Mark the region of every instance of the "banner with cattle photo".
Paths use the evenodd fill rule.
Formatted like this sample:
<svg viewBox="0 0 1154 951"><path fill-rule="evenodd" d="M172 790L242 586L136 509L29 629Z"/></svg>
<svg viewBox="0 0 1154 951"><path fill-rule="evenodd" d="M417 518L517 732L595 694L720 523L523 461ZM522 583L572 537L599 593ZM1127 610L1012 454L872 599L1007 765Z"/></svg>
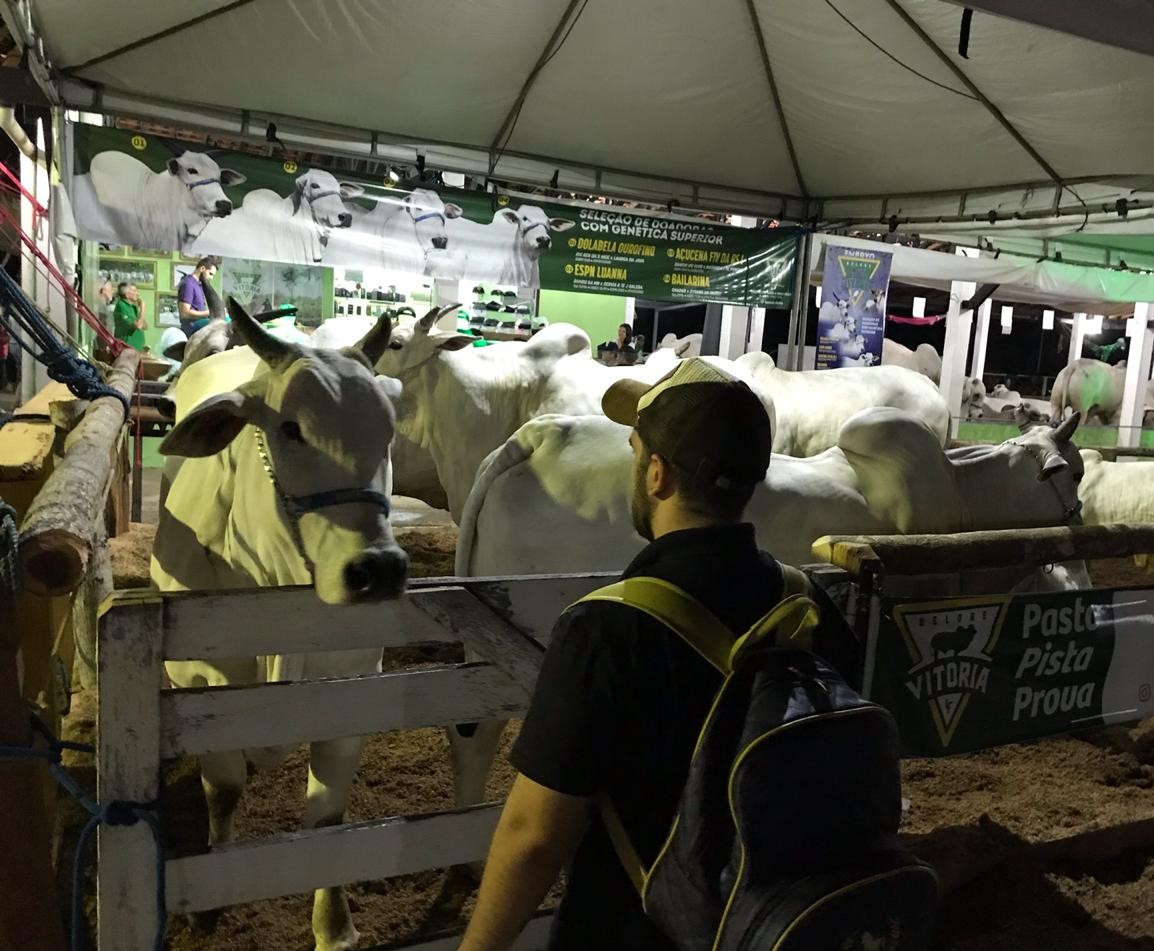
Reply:
<svg viewBox="0 0 1154 951"><path fill-rule="evenodd" d="M1029 595L977 597L925 602L883 599L877 628L869 634L866 695L891 711L898 721L907 756L943 756L1085 728L1154 716L1154 638L1150 637L1150 620L1154 615L1154 588L1138 589L1104 589Z"/></svg>
<svg viewBox="0 0 1154 951"><path fill-rule="evenodd" d="M823 369L880 365L885 332L886 302L892 254L883 252L826 244L821 287L821 303L818 314L816 369Z"/></svg>
<svg viewBox="0 0 1154 951"><path fill-rule="evenodd" d="M179 252L196 257L208 254L313 266L374 267L433 278L669 300L689 300L782 308L790 306L800 231L792 228L750 229L616 211L607 206L561 204L478 191L397 187L390 181L297 166L295 162L199 147L129 131L76 124L71 196L80 238L142 249Z"/></svg>

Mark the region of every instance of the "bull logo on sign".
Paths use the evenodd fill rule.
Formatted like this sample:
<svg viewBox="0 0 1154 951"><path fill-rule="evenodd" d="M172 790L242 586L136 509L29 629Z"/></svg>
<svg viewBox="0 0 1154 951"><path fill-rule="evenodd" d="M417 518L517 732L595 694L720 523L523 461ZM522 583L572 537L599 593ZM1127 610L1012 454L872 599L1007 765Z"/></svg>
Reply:
<svg viewBox="0 0 1154 951"><path fill-rule="evenodd" d="M985 694L988 689L993 650L999 636L1004 600L985 600L933 611L929 605L907 605L897 608L894 618L909 652L911 663L905 685L915 699L928 704L943 748L949 746L972 694Z"/></svg>

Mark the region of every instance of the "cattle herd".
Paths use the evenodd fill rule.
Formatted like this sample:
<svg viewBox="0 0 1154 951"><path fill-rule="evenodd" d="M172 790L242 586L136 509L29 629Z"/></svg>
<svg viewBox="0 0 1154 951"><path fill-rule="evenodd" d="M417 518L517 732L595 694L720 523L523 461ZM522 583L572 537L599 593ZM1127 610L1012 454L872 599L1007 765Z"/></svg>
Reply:
<svg viewBox="0 0 1154 951"><path fill-rule="evenodd" d="M459 528L456 571L465 576L620 570L643 544L628 515L631 460L627 430L600 414L601 394L622 375L655 383L688 353L687 346L662 347L644 364L610 369L591 358L589 337L573 325L553 324L528 341L472 348L474 338L437 326L457 304L393 326L389 318L344 317L327 322L310 336L283 340L230 300L231 325L181 370L170 392L174 426L160 447L166 459L160 521L151 566L153 583L163 590L309 584L324 602L339 604L395 597L404 590L406 561L389 528L389 497L407 494L447 508ZM1021 434L998 445L947 449L947 405L927 373L897 365L784 373L763 353L732 360L706 357L753 387L773 418L775 456L749 508L761 545L790 563L808 563L811 543L824 534L930 533L1154 520L1154 462L1114 463L1076 447L1071 438L1089 406L1082 405L1055 427L1023 421ZM380 650L170 664L169 677L180 687L365 674L381 669ZM340 821L358 763L360 739L314 744L305 823L310 826ZM281 751L248 750L202 757L213 842L227 841L249 762L276 761ZM502 724L492 721L466 731L449 729L458 805L480 802ZM342 889L319 890L314 921L320 948L350 947L354 929ZM1048 573L1014 575L1006 585L1078 586L1088 583L1083 564Z"/></svg>

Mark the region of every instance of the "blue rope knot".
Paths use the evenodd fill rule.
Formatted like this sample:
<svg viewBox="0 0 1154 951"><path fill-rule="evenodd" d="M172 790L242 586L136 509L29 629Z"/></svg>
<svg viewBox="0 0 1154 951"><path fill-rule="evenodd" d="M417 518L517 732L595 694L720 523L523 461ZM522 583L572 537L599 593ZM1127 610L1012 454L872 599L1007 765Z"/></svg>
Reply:
<svg viewBox="0 0 1154 951"><path fill-rule="evenodd" d="M49 762L52 773L65 792L90 815L77 840L73 868L70 951L80 951L85 945L81 932L84 919L84 856L93 833L102 824L112 827L129 827L144 821L149 826L156 848L155 854L157 931L154 937L153 951L163 951L167 912L165 892L165 852L163 834L158 816L160 803L120 800L98 803L86 794L61 762L64 750L92 753L94 749L92 745L57 739L47 724L31 710L31 730L46 743L46 748L0 746L0 759L41 759Z"/></svg>
<svg viewBox="0 0 1154 951"><path fill-rule="evenodd" d="M155 803L148 804L122 800L114 800L101 806L97 817L101 823L110 826L132 826L143 820L145 812L157 808Z"/></svg>

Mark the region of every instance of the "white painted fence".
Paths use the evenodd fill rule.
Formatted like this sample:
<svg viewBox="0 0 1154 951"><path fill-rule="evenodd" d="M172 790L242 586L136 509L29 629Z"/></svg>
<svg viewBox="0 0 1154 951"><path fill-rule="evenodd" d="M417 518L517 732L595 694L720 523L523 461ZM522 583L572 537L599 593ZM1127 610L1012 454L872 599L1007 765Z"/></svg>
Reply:
<svg viewBox="0 0 1154 951"><path fill-rule="evenodd" d="M414 582L406 598L381 604L336 608L322 604L310 587L168 594L147 590L118 593L103 605L98 644L99 738L97 770L99 802L158 800L162 759L220 750L298 744L318 740L519 715L524 712L549 631L561 610L614 575ZM233 843L204 854L166 860L167 914L184 914L356 882L409 874L483 859L500 810L498 803L449 812L384 818ZM356 678L185 690L162 689L164 661L398 646L438 642L464 642L486 661ZM98 842L98 951L149 951L157 925L155 847L147 824L100 827ZM523 951L544 947L550 918L543 915L530 924L517 947ZM423 951L451 951L459 939L450 937L416 946Z"/></svg>

